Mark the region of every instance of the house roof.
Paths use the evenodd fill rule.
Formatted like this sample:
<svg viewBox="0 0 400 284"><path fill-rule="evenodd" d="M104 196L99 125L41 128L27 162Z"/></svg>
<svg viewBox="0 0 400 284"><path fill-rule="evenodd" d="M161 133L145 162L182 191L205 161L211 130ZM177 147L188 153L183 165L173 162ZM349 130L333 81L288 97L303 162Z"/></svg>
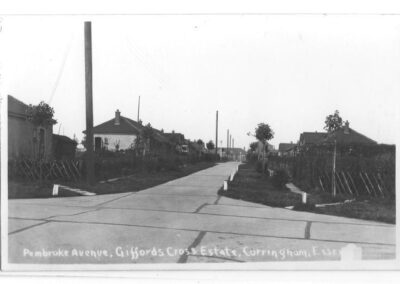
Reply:
<svg viewBox="0 0 400 284"><path fill-rule="evenodd" d="M377 142L371 139L349 127L348 126L348 131L346 131L346 127L343 127L329 134L324 140L325 143L331 143L335 141L340 144L377 144Z"/></svg>
<svg viewBox="0 0 400 284"><path fill-rule="evenodd" d="M303 132L300 136L300 142L306 144L317 144L323 142L323 140L327 137L327 133L323 132Z"/></svg>
<svg viewBox="0 0 400 284"><path fill-rule="evenodd" d="M94 127L93 128L93 133L96 134L127 134L138 135L144 127L138 123L137 122L125 117L121 116L120 117L120 124L118 125L115 124L115 119L113 118L105 122ZM86 134L86 130L82 132Z"/></svg>
<svg viewBox="0 0 400 284"><path fill-rule="evenodd" d="M27 112L29 108L32 105L28 105L25 103L10 95L8 95L8 115L15 118L22 119L26 119L28 118L28 114ZM51 126L56 123L56 120L52 119L44 124L48 125L46 126Z"/></svg>
<svg viewBox="0 0 400 284"><path fill-rule="evenodd" d="M172 133L164 133L164 136L169 139L170 142L173 143L183 143L185 142L185 138L183 134L174 132Z"/></svg>
<svg viewBox="0 0 400 284"><path fill-rule="evenodd" d="M26 118L26 112L28 105L19 100L14 97L10 95L8 95L8 114L20 117Z"/></svg>
<svg viewBox="0 0 400 284"><path fill-rule="evenodd" d="M53 139L59 141L66 143L76 144L78 143L74 140L68 137L63 135L53 134Z"/></svg>
<svg viewBox="0 0 400 284"><path fill-rule="evenodd" d="M287 151L291 149L295 146L297 145L293 143L280 143L278 149L280 151Z"/></svg>
<svg viewBox="0 0 400 284"><path fill-rule="evenodd" d="M115 117L103 123L93 127L93 134L116 134L135 135L139 135L145 126L144 126L133 120L124 116L120 116L120 122L117 126L115 123ZM153 128L154 132L154 137L157 141L162 142L169 142L169 141L160 130ZM86 130L82 132L86 134Z"/></svg>

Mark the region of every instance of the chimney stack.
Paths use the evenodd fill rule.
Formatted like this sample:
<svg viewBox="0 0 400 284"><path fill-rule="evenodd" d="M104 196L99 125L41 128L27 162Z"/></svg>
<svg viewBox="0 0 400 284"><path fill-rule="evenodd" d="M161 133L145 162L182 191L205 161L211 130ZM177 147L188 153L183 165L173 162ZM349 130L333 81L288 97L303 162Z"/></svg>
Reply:
<svg viewBox="0 0 400 284"><path fill-rule="evenodd" d="M344 128L344 134L349 134L350 133L349 128L349 122L346 120Z"/></svg>
<svg viewBox="0 0 400 284"><path fill-rule="evenodd" d="M120 112L117 108L117 111L115 113L115 122L114 120L115 124L116 125L120 125Z"/></svg>

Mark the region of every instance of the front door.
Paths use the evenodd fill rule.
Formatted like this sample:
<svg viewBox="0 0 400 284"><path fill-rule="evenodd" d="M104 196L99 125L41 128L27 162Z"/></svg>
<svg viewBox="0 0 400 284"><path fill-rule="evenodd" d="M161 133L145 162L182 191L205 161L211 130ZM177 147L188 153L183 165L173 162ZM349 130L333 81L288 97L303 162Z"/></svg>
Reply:
<svg viewBox="0 0 400 284"><path fill-rule="evenodd" d="M101 137L95 137L95 151L98 152L102 149L101 148L102 141Z"/></svg>

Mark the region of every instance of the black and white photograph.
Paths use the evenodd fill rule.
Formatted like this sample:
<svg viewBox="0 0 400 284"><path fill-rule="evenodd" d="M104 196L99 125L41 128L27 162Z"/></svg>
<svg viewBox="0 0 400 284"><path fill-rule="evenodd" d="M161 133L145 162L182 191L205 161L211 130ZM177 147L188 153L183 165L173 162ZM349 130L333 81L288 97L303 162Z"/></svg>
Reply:
<svg viewBox="0 0 400 284"><path fill-rule="evenodd" d="M1 111L2 271L43 270L227 269L345 269L398 269L396 234L396 146L398 139L400 79L400 15L288 14L189 14L86 15L0 15L0 53L5 54L0 62Z"/></svg>

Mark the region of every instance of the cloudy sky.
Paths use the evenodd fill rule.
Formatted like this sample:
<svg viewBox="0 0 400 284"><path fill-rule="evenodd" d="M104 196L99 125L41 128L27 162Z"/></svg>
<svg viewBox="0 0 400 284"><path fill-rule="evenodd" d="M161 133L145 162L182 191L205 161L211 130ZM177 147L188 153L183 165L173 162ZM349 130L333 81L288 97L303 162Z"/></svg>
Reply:
<svg viewBox="0 0 400 284"><path fill-rule="evenodd" d="M0 34L2 54L6 54L1 64L2 95L9 94L27 103L37 104L42 100L53 105L58 123L53 132L81 138L85 125L84 50L83 33L83 21L92 20L93 41L94 123L99 124L113 117L116 109L120 109L122 115L137 120L137 97L141 96L141 119L159 129L180 132L190 139L215 140L215 111L220 110L219 140L226 146L226 129L230 130L235 140L235 146L246 147L254 138L246 136L261 122L268 123L275 132L274 145L284 142L296 142L303 131L322 131L325 117L338 109L343 118L348 120L352 128L381 143L395 143L399 119L398 98L400 91L400 16L280 15L184 15L143 16L6 16L1 19L2 30Z"/></svg>

